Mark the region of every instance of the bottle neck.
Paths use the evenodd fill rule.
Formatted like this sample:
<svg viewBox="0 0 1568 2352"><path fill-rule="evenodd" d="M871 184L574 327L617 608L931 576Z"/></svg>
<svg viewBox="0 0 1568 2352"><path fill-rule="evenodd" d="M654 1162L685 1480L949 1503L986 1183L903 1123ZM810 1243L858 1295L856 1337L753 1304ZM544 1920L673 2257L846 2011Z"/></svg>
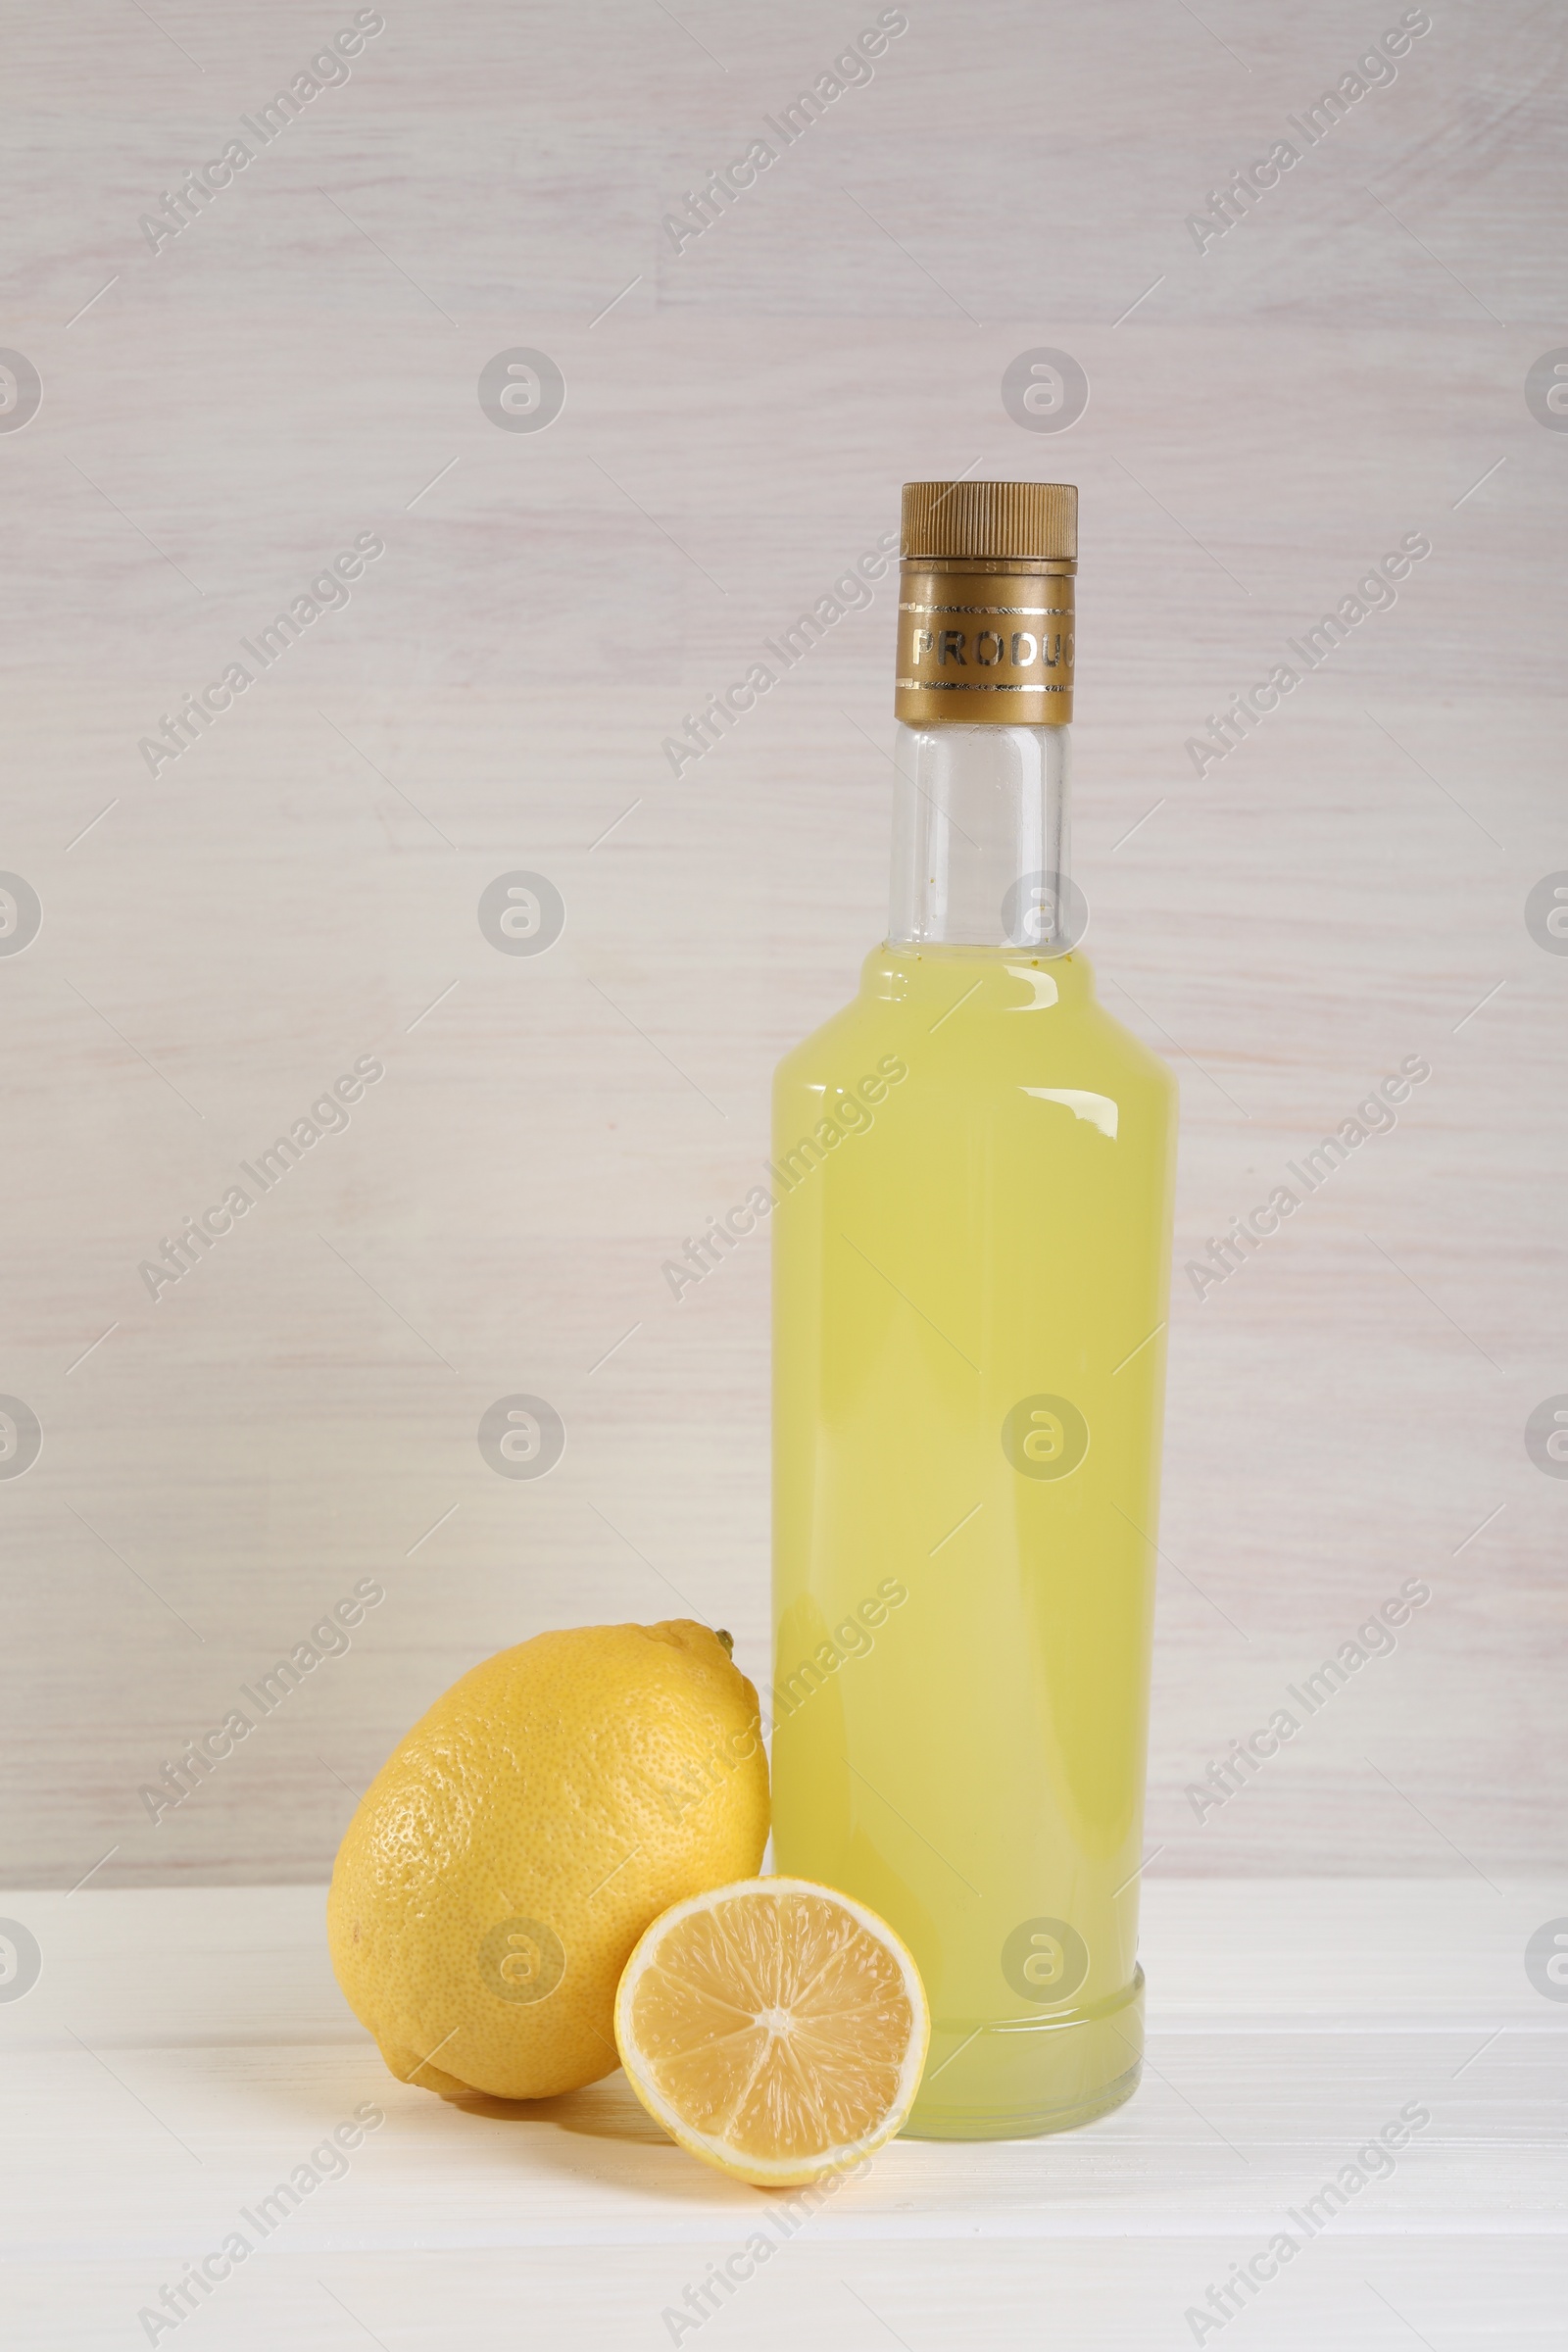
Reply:
<svg viewBox="0 0 1568 2352"><path fill-rule="evenodd" d="M1078 944L1088 911L1070 877L1069 791L1070 730L1066 725L950 724L916 727L900 723L896 726L890 945L949 945L1060 956Z"/></svg>

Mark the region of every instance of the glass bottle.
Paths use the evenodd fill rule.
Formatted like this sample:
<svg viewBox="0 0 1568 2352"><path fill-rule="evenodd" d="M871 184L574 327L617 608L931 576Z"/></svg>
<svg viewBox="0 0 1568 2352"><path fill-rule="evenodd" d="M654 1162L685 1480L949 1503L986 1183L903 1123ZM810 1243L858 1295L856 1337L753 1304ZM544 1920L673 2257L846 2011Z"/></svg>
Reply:
<svg viewBox="0 0 1568 2352"><path fill-rule="evenodd" d="M884 1915L913 1950L932 2005L932 2044L911 2134L962 2138L1022 2136L1087 2122L1132 2093L1142 2061L1143 1998L1137 1929L1175 1139L1175 1086L1164 1064L1101 1007L1080 944L1087 912L1068 869L1076 492L1063 485L966 483L906 486L889 938L865 958L858 996L779 1064L774 1102L774 1851L777 1870L844 1888Z"/></svg>

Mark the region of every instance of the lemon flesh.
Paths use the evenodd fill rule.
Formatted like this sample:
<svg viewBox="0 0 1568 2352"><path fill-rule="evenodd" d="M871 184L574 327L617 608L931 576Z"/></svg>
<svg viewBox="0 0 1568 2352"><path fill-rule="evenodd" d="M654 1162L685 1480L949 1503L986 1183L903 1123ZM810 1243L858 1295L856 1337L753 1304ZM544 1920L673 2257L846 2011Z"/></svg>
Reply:
<svg viewBox="0 0 1568 2352"><path fill-rule="evenodd" d="M615 2001L615 2033L623 2066L643 2104L684 2147L735 2177L762 2185L796 2185L850 2167L889 2138L906 2120L917 2089L928 2041L928 2009L915 1963L894 1932L861 1904L809 1881L756 1879L688 1898L652 1925L631 1956Z"/></svg>

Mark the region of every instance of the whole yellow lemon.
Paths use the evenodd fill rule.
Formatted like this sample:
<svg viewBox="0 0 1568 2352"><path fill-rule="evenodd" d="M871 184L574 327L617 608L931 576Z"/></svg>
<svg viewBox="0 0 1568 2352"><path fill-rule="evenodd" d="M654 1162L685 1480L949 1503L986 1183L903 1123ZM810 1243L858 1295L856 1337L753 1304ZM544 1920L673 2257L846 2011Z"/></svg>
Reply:
<svg viewBox="0 0 1568 2352"><path fill-rule="evenodd" d="M397 2078L453 2096L476 2090L511 2099L546 2096L588 2083L616 2068L613 2006L621 1969L646 1929L673 1902L758 1873L769 1826L768 1784L756 1690L730 1660L728 1640L690 1620L548 1632L498 1654L461 1678L400 1742L360 1804L336 1858L326 1911L331 1958L341 1988Z"/></svg>

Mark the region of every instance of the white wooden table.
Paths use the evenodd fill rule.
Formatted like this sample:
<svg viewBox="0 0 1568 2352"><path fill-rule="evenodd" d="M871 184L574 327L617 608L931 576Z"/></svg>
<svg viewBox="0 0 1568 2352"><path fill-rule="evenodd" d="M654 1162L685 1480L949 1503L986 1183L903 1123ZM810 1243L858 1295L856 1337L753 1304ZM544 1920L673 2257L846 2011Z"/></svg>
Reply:
<svg viewBox="0 0 1568 2352"><path fill-rule="evenodd" d="M39 1940L44 1970L26 1997L0 2006L8 2096L6 2230L17 2312L6 2339L32 2351L147 2342L138 2313L238 2227L256 2250L161 2342L199 2347L439 2347L702 2343L722 2347L1022 2345L1152 2352L1197 2341L1187 2311L1285 2229L1301 2248L1246 2309L1200 2339L1238 2347L1534 2348L1563 2343L1568 2291L1563 2236L1564 2034L1568 2013L1527 1981L1523 1946L1543 1921L1568 1913L1568 1886L1431 1880L1151 1881L1144 1934L1152 2036L1146 2083L1127 2108L1076 2135L968 2147L901 2141L790 2233L780 2198L713 2176L664 2140L619 2078L531 2108L457 2107L392 2082L340 2000L325 1957L320 1887L235 1887L0 1895ZM1407 2104L1432 2120L1311 2241L1293 2218ZM265 2238L244 2219L366 2103L385 2118ZM717 2310L678 2331L662 2315L760 2231L774 2250Z"/></svg>

